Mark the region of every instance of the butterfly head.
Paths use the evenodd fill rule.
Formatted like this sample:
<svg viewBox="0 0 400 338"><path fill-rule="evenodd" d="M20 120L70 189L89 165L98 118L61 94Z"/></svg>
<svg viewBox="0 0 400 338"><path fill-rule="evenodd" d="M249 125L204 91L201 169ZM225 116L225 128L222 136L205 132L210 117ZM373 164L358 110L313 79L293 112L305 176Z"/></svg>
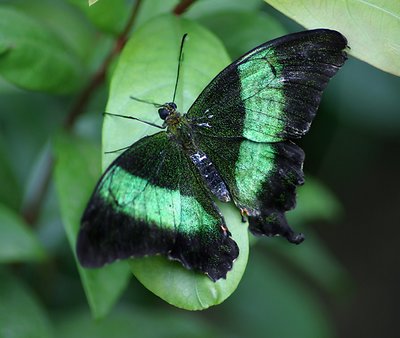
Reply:
<svg viewBox="0 0 400 338"><path fill-rule="evenodd" d="M158 111L159 115L162 120L166 120L171 114L175 114L178 112L176 111L177 107L176 104L173 102L168 102L170 103L166 103L159 108Z"/></svg>

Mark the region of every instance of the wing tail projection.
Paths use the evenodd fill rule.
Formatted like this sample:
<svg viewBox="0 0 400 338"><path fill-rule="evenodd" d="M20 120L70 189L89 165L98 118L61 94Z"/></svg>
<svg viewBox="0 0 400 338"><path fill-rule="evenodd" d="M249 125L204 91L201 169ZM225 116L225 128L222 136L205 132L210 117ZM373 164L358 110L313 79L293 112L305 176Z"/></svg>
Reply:
<svg viewBox="0 0 400 338"><path fill-rule="evenodd" d="M249 228L252 234L270 236L281 235L293 243L302 242L302 236L296 233L289 227L284 214L287 210L294 209L296 202L296 188L304 183L304 175L302 169L304 158L304 151L291 141L272 143L262 143L239 139L230 139L222 138L216 141L210 138L201 138L199 142L212 159L218 169L223 175L235 203L249 218Z"/></svg>

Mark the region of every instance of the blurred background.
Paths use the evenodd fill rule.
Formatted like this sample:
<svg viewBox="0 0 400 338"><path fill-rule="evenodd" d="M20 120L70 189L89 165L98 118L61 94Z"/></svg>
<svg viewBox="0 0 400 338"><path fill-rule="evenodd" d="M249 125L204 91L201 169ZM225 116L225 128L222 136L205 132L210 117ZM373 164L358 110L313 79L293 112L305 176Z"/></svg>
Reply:
<svg viewBox="0 0 400 338"><path fill-rule="evenodd" d="M252 245L246 272L236 292L222 304L201 312L188 312L169 305L151 293L133 278L116 304L104 318L93 321L64 229L50 161L53 138L62 130L79 136L98 149L101 142L101 124L108 91L108 80L113 68L112 61L92 89L84 86L99 72L115 43L123 34L135 1L102 1L89 9L85 0L30 1L2 0L0 4L0 324L0 337L189 337L394 337L398 335L397 321L400 312L398 239L400 235L400 79L351 57L326 90L317 116L310 131L300 143L306 154L306 185L299 189L298 207L289 216L291 225L306 234L307 240L300 246L292 246L280 239L259 239ZM178 1L147 0L142 2L133 30L154 15L171 11L204 25L221 39L233 60L262 41L304 29L262 1L213 1L183 2L186 12L177 11ZM12 26L11 17L3 10L12 8L22 21L45 27L68 47L66 61L71 54L80 62L74 78L66 72L64 84L54 84L51 68L38 81L39 67L20 55L14 64L3 62L9 36L20 38L25 32ZM29 36L33 56L36 42L43 36Z"/></svg>

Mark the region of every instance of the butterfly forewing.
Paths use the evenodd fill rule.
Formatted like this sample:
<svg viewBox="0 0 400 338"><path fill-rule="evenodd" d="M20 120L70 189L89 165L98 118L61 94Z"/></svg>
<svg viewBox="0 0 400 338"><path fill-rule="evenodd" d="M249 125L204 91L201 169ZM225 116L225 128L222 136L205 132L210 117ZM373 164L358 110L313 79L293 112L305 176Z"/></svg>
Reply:
<svg viewBox="0 0 400 338"><path fill-rule="evenodd" d="M311 122L314 117L321 98L322 92L330 78L336 73L346 60L346 55L343 51L347 43L345 38L339 33L335 31L321 29L292 34L268 42L256 48L243 56L223 70L203 91L189 110L187 117L193 120L193 128L203 135L215 137L242 137L259 142L276 142L300 137L308 131Z"/></svg>
<svg viewBox="0 0 400 338"><path fill-rule="evenodd" d="M201 271L207 274L214 280L224 277L231 268L234 260L238 255L238 249L226 228L224 221L207 190L199 181L187 157L174 141L170 140L165 131L142 139L134 144L114 161L102 177L94 192L82 218L77 247L78 257L82 265L88 267L98 267L118 259L160 254L181 262L186 268Z"/></svg>

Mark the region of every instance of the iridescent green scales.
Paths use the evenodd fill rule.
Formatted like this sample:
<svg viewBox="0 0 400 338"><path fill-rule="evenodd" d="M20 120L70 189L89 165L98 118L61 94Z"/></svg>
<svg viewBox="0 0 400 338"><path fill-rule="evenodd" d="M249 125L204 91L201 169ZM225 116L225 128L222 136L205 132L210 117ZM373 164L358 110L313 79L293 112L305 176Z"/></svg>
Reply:
<svg viewBox="0 0 400 338"><path fill-rule="evenodd" d="M103 180L100 185L99 190L100 195L106 204L112 205L115 211L120 212L138 221L147 222L157 224L163 228L175 230L181 222L181 196L179 191L164 188L152 185L145 179L132 175L120 167L116 166ZM148 203L148 201L153 201L157 203Z"/></svg>
<svg viewBox="0 0 400 338"><path fill-rule="evenodd" d="M116 212L120 212L138 221L155 224L162 228L175 231L180 231L186 234L191 234L196 233L199 229L198 224L200 219L203 228L214 228L217 222L214 217L208 214L194 197L182 195L179 190L173 190L164 188L151 184L146 180L139 177L133 176L120 167L116 166L102 181L99 188L99 194L106 204L112 205ZM155 203L148 203L152 201Z"/></svg>
<svg viewBox="0 0 400 338"><path fill-rule="evenodd" d="M275 57L273 49L261 50L256 49L240 61L237 69L240 81L241 90L240 95L242 101L246 112L244 120L243 136L248 139L259 142L274 142L282 140L276 137L281 134L286 124L286 120L282 115L285 99L281 77L282 66ZM258 71L253 71L256 67ZM259 68L262 63L263 67Z"/></svg>
<svg viewBox="0 0 400 338"><path fill-rule="evenodd" d="M246 206L252 209L261 207L256 202L263 188L263 184L270 176L273 172L275 164L275 156L269 144L258 143L245 140L246 141L241 142L238 159L235 165L235 179L238 192L237 198L241 205Z"/></svg>
<svg viewBox="0 0 400 338"><path fill-rule="evenodd" d="M175 103L170 102L160 106L158 112L167 130L142 139L132 145L114 161L102 176L83 215L77 246L78 259L84 267L98 267L119 259L159 254L180 262L184 267L205 273L214 281L227 276L240 252L223 218L213 199L217 198L221 201L233 201L240 210L244 219L248 218L250 231L256 235L271 236L279 235L296 244L303 242L303 234L295 234L286 221L285 212L295 206L296 186L303 184L303 170L304 153L293 141L307 132L315 115L325 86L346 60L346 39L338 32L322 29L288 35L255 48L221 71L202 92L185 115L179 113ZM147 100L157 102L157 98L142 98Z"/></svg>

